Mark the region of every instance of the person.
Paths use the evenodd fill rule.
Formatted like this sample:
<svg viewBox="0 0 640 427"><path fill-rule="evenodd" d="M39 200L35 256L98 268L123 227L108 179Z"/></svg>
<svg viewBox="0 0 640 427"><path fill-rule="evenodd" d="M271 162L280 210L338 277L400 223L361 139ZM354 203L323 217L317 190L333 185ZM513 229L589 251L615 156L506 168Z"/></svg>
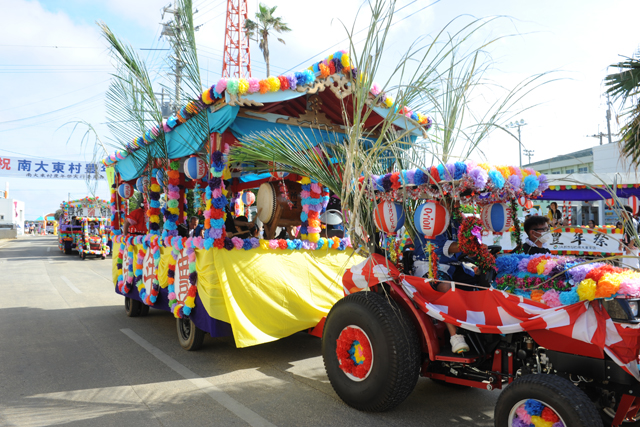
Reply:
<svg viewBox="0 0 640 427"><path fill-rule="evenodd" d="M196 216L192 216L189 221L189 234L188 232L189 237L202 237L203 233L203 226L199 224L199 218Z"/></svg>
<svg viewBox="0 0 640 427"><path fill-rule="evenodd" d="M596 225L594 220L589 220L588 223L588 228L593 229L594 229Z"/></svg>
<svg viewBox="0 0 640 427"><path fill-rule="evenodd" d="M636 257L634 258L629 258L625 259L624 264L636 269L640 268L639 250L636 244L636 239L638 227L638 223L633 216L633 209L627 205L622 211L622 216L624 228L623 244L624 244L626 255Z"/></svg>
<svg viewBox="0 0 640 427"><path fill-rule="evenodd" d="M569 220L568 218L564 218L562 221L562 226L565 227L569 227L571 225Z"/></svg>
<svg viewBox="0 0 640 427"><path fill-rule="evenodd" d="M258 214L254 217L253 221L249 221L245 216L243 216L236 218L233 217L230 210L229 205L225 206L226 217L225 222L225 226L227 237L231 238L237 236L237 237L246 238L251 236L257 227L255 223L260 213L261 209L258 210Z"/></svg>
<svg viewBox="0 0 640 427"><path fill-rule="evenodd" d="M560 225L561 224L562 216L562 212L558 210L558 206L556 202L552 202L549 206L549 210L548 211L547 216L549 219L551 228L552 227L556 227Z"/></svg>
<svg viewBox="0 0 640 427"><path fill-rule="evenodd" d="M551 238L548 217L537 216L533 216L524 221L524 229L527 236L523 245L523 252L528 255L551 253L550 251L546 246Z"/></svg>
<svg viewBox="0 0 640 427"><path fill-rule="evenodd" d="M473 285L478 283L476 275L477 269L473 264L459 262L463 254L458 243L458 230L460 226L460 222L452 218L446 231L429 241L435 247L434 251L438 258L438 267L437 278L443 281L435 281L431 282L433 288L440 292L448 292L451 288L451 281L459 282ZM422 278L428 271L428 256L426 248L429 242L422 236L418 234L414 240L414 275ZM450 335L451 348L454 353L464 353L470 350L464 336L458 333L456 325L445 323ZM459 202L454 200L453 205L454 210L459 206ZM442 204L449 204L444 199Z"/></svg>
<svg viewBox="0 0 640 427"><path fill-rule="evenodd" d="M124 227L125 233L134 234L146 234L147 232L146 220L144 208L141 207L130 212L125 218L124 223Z"/></svg>

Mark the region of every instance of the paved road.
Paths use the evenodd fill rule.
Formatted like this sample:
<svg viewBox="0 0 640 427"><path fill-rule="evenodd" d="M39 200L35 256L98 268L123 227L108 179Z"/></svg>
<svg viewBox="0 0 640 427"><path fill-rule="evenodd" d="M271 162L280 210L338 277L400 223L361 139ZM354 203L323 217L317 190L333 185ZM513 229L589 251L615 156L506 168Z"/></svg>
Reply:
<svg viewBox="0 0 640 427"><path fill-rule="evenodd" d="M58 250L55 238L34 236L0 244L0 426L215 426L360 426L490 426L497 393L473 389L455 390L421 378L411 396L395 410L380 414L362 413L344 405L331 388L323 368L319 339L303 333L273 343L237 350L231 339L206 338L204 349L187 353L178 344L174 319L170 313L154 310L145 318L129 318L125 316L122 297L114 293L110 278L110 260L89 259L83 262L76 256L64 255Z"/></svg>

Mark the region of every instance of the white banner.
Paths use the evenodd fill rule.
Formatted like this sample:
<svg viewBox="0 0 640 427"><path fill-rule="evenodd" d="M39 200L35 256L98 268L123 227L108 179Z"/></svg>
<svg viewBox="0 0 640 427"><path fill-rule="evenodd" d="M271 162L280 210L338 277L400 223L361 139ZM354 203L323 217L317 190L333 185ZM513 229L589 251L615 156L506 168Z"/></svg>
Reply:
<svg viewBox="0 0 640 427"><path fill-rule="evenodd" d="M38 158L16 157L0 157L0 176L4 177L54 179L73 179L77 180L94 179L102 180L106 179L106 175L105 166L101 163L96 163L79 161L61 160L53 160Z"/></svg>

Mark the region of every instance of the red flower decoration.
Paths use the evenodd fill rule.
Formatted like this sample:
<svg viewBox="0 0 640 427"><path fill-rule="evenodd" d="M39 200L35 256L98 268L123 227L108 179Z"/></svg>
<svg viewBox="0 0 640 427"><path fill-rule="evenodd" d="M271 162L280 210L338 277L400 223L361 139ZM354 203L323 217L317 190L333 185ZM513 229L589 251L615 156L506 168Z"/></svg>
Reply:
<svg viewBox="0 0 640 427"><path fill-rule="evenodd" d="M347 327L341 333L336 342L336 355L340 363L340 367L344 372L352 375L358 378L363 378L367 375L371 368L372 358L372 351L370 343L365 334L359 328ZM362 355L364 359L362 363L356 365L349 352L357 340L360 345L362 350Z"/></svg>
<svg viewBox="0 0 640 427"><path fill-rule="evenodd" d="M545 407L542 412L541 414L541 418L546 421L549 422L554 423L559 421L559 417L557 415L553 410L548 407Z"/></svg>
<svg viewBox="0 0 640 427"><path fill-rule="evenodd" d="M491 254L486 245L481 244L472 232L475 226L482 228L482 222L478 217L470 216L463 219L462 223L458 231L458 244L461 251L466 255L476 257L478 262L478 266L482 272L486 272L492 269L496 269L496 264L495 257Z"/></svg>
<svg viewBox="0 0 640 427"><path fill-rule="evenodd" d="M279 239L278 242L278 247L281 249L287 249L288 246L286 240L282 239Z"/></svg>

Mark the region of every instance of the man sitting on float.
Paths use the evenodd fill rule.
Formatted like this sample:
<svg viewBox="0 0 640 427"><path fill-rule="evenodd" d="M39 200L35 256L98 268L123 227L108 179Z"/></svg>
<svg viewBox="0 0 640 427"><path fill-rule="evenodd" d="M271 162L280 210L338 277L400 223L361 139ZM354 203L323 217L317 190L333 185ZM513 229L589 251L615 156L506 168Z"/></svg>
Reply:
<svg viewBox="0 0 640 427"><path fill-rule="evenodd" d="M452 281L474 285L478 284L478 268L473 264L466 262L461 262L462 252L458 243L458 232L462 219L458 214L452 215L447 229L433 239L427 239L422 235L418 233L414 243L414 276L424 277L429 272L429 255L427 247L429 243L435 247L434 251L438 258L438 266L437 279L442 281L431 281L432 288L440 292L446 292L450 290ZM450 341L454 353L469 352L469 347L465 340L464 336L457 333L457 327L452 324L445 323L451 336ZM448 208L449 212L460 212L460 202L444 198L441 203Z"/></svg>
<svg viewBox="0 0 640 427"><path fill-rule="evenodd" d="M550 251L546 246L551 239L549 223L549 219L546 217L535 215L537 216L532 216L526 219L524 223L524 230L527 235L527 238L523 245L523 252L528 255L551 253Z"/></svg>

